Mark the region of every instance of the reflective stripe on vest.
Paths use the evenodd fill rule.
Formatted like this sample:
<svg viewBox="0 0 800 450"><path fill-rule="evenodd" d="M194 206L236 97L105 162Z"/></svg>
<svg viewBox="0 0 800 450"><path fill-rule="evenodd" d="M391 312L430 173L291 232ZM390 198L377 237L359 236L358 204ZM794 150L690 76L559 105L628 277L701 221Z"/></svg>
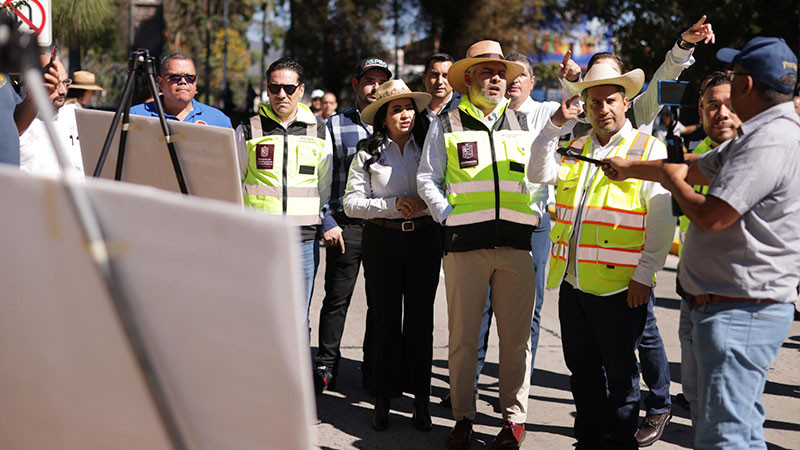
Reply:
<svg viewBox="0 0 800 450"><path fill-rule="evenodd" d="M681 215L679 221L679 247L678 256L682 256L682 250L685 236L691 222L685 215ZM711 141L709 137L706 137L691 153L701 155L711 150L712 150ZM707 194L709 187L706 185L693 185L695 191L704 195Z"/></svg>
<svg viewBox="0 0 800 450"><path fill-rule="evenodd" d="M530 192L525 177L530 142L515 113L506 107L497 123L505 118L508 129L470 129L463 126L462 114L469 115L477 121L481 120L471 115L468 97L464 97L457 108L449 111L441 118L445 124L444 140L447 157L447 164L445 172L445 191L448 200L453 209L446 221L446 226L466 225L496 220L503 220L533 226L537 225L537 218L530 208Z"/></svg>
<svg viewBox="0 0 800 450"><path fill-rule="evenodd" d="M642 181L631 179L620 182L611 181L598 168L587 191L580 189L586 184L589 171L586 162L564 158L559 170L556 193L555 220L550 235L552 240L550 266L547 283L547 288L556 288L562 281L566 272L570 254L569 243L575 230L579 233L575 255L577 289L597 295L609 295L626 290L644 248L646 206L640 199ZM624 140L608 155L634 160L646 160L656 139L637 131L633 140ZM583 149L583 154L588 154L591 149L591 142L587 136L568 144ZM580 223L575 223L580 212L581 218Z"/></svg>
<svg viewBox="0 0 800 450"><path fill-rule="evenodd" d="M319 212L321 207L318 186L318 171L325 145L324 137L317 137L317 125L305 124L301 135L291 133L282 127L276 127L272 133L265 135L262 126L262 117L266 120L277 121L269 110L262 106L260 114L250 119L251 139L246 142L248 154L248 170L243 185L244 202L246 206L271 214L289 216L296 225L317 225L321 223ZM299 124L295 122L293 131L298 132Z"/></svg>

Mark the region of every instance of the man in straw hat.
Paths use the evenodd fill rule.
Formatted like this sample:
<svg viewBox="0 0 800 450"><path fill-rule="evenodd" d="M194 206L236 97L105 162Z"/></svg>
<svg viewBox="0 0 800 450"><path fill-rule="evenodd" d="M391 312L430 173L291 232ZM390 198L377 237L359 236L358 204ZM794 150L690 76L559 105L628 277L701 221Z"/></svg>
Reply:
<svg viewBox="0 0 800 450"><path fill-rule="evenodd" d="M657 178L670 191L691 223L688 228L678 271L678 281L691 308L692 348L697 364L697 410L694 448L766 448L763 432L765 413L761 400L769 367L790 330L800 277L797 268L800 263L800 229L796 225L800 216L800 202L797 193L800 188L800 121L791 101L798 74L798 60L782 38L754 37L739 50L724 47L717 52L716 58L733 66L727 73L730 83L730 107L743 122L731 139L701 155L687 155L688 164L651 163L634 165L633 173L616 159L612 165L623 169L621 174ZM706 195L696 191L691 184L708 184Z"/></svg>
<svg viewBox="0 0 800 450"><path fill-rule="evenodd" d="M81 107L88 105L96 91L103 91L103 88L96 84L96 77L92 72L86 71L77 71L73 73L72 81L67 94L67 104L77 103Z"/></svg>
<svg viewBox="0 0 800 450"><path fill-rule="evenodd" d="M670 197L658 183L638 181L611 182L596 165L584 160L564 157L559 164L553 157L560 131L553 126L547 126L534 143L529 168L529 181L556 184L556 216L551 233L552 246L547 288L559 288L559 312L565 361L571 373L570 383L576 407L575 434L579 448L637 448L636 434L640 399L638 366L635 352L645 326L648 302L656 273L663 265L672 241L675 222L670 213ZM569 146L579 156L597 159L619 156L632 160L660 159L666 156L665 145L651 136L634 129L625 115L629 102L642 88L644 75L640 68L622 75L609 64L595 64L587 73L583 82L566 83L571 92L579 92L584 102L584 111L593 128L588 136L570 142ZM575 107L567 111L578 116Z"/></svg>
<svg viewBox="0 0 800 450"><path fill-rule="evenodd" d="M469 448L476 411L475 382L479 327L489 287L500 341L499 401L505 424L492 445L492 449L517 449L524 438L529 386L530 360L530 327L533 311L535 285L530 254L532 233L539 220L530 207L530 193L524 178L529 151L528 124L525 114L511 110L505 97L507 80L514 80L524 69L520 63L504 60L499 42L481 41L469 47L466 58L453 63L448 72L448 79L453 88L464 95L458 106L432 123L425 142L418 175L419 192L435 219L444 225L444 266L448 307L449 363L452 409L456 424L447 439L448 449ZM554 119L560 127L566 120L563 112Z"/></svg>

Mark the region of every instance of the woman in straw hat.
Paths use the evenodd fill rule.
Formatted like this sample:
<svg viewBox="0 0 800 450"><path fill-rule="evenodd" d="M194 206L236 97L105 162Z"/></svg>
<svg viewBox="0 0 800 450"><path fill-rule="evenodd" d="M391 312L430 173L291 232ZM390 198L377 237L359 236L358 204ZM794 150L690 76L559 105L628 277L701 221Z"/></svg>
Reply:
<svg viewBox="0 0 800 450"><path fill-rule="evenodd" d="M361 115L362 120L374 127L372 136L357 143L358 152L352 161L343 203L346 214L351 217L366 219L362 244L367 295L371 302L372 340L372 392L375 398L375 408L371 423L374 429L381 431L387 429L391 397L400 397L404 391L414 395L413 426L422 431L429 431L432 425L428 406L430 393L433 333L433 306L439 279L441 255L441 231L417 193L416 178L424 135L415 115L429 104L431 97L428 93L412 92L402 80L391 80L378 87L376 101L365 108Z"/></svg>

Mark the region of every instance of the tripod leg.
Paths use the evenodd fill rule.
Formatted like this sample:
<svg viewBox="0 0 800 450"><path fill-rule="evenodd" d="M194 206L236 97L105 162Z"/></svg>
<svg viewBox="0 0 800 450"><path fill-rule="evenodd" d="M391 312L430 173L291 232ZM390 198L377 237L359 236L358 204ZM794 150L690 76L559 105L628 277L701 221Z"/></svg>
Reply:
<svg viewBox="0 0 800 450"><path fill-rule="evenodd" d="M153 95L160 122L165 139L181 193L188 194L180 163L177 157L176 151L165 116L162 104L158 95L158 91L155 79L152 73L148 73L148 79L151 91Z"/></svg>
<svg viewBox="0 0 800 450"><path fill-rule="evenodd" d="M128 97L126 106L123 113L118 152L116 164L115 178L116 182L121 180L127 142L130 119L130 107L131 99Z"/></svg>
<svg viewBox="0 0 800 450"><path fill-rule="evenodd" d="M128 77L119 107L115 113L111 126L107 135L93 175L95 177L99 177L101 173L113 139L114 134L124 111L128 112L131 98L133 93L133 88L135 80L134 72L133 68L129 68ZM120 145L124 142L122 134L120 137ZM122 158L118 154L118 165Z"/></svg>

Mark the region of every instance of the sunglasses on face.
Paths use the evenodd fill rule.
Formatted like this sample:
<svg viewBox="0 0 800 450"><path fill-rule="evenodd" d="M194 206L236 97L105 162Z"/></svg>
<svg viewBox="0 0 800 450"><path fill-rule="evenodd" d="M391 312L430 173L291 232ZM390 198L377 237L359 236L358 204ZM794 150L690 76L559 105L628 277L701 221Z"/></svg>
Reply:
<svg viewBox="0 0 800 450"><path fill-rule="evenodd" d="M184 78L188 84L194 84L197 79L197 74L166 74L165 77L172 83L176 84L181 82Z"/></svg>
<svg viewBox="0 0 800 450"><path fill-rule="evenodd" d="M268 88L269 92L276 96L282 89L290 96L293 95L300 85L283 84L269 83Z"/></svg>

